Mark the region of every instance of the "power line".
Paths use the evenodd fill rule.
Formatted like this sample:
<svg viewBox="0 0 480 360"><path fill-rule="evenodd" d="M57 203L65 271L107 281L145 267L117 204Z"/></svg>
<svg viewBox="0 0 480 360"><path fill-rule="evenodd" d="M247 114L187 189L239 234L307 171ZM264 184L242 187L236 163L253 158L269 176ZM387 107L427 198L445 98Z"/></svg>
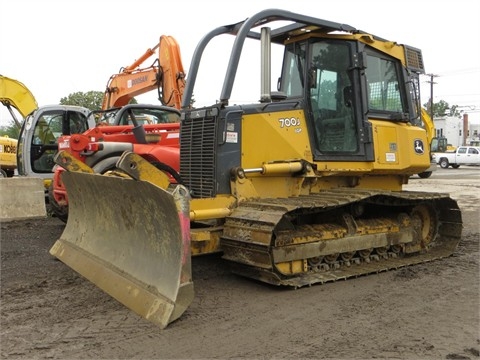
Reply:
<svg viewBox="0 0 480 360"><path fill-rule="evenodd" d="M443 72L440 73L441 76L451 76L467 74L473 73L480 72L480 68L467 68L469 69L451 70Z"/></svg>

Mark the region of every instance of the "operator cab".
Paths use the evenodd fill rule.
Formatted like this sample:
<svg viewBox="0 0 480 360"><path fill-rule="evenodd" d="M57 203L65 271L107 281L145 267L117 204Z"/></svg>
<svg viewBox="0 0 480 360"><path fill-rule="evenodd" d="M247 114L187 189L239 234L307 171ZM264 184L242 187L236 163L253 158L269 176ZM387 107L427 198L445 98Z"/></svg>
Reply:
<svg viewBox="0 0 480 360"><path fill-rule="evenodd" d="M82 133L94 125L93 121L88 119L89 110L85 108L73 106L52 105L42 107L29 114L23 124L20 132L17 156L18 169L19 175L36 176L50 178L55 164L54 157L58 150L58 140L60 136L78 133Z"/></svg>
<svg viewBox="0 0 480 360"><path fill-rule="evenodd" d="M371 123L367 119L374 119L398 122L413 122L419 115L415 101L402 84L409 81L418 88L418 74L413 73L408 76L403 70L399 61L375 50L354 38L349 41L324 38L317 38L313 35L306 40L286 45L282 73L278 85L278 90L286 94L288 99L305 99L306 115L309 119L312 146L315 161L374 161L374 154Z"/></svg>

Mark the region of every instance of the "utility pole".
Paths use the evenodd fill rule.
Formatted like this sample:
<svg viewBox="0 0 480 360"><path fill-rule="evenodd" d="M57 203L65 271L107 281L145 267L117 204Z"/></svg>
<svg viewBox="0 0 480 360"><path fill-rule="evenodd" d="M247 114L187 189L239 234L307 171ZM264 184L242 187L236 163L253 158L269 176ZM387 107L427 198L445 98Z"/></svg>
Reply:
<svg viewBox="0 0 480 360"><path fill-rule="evenodd" d="M433 122L434 113L433 106L433 85L436 84L433 79L436 77L438 77L438 75L432 74L425 74L430 77L430 81L426 81L429 83L430 83L430 115Z"/></svg>

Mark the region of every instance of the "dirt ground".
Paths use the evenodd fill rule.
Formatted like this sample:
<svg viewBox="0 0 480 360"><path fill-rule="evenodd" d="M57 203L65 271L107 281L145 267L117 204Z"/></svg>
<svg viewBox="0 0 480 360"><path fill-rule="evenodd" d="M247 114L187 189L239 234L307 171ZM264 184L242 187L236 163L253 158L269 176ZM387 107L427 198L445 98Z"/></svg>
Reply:
<svg viewBox="0 0 480 360"><path fill-rule="evenodd" d="M63 230L64 224L56 218L1 223L1 359L257 359L478 359L480 347L479 244L480 176L460 181L457 175L445 178L433 176L428 179L412 179L407 189L449 192L458 202L463 211L464 229L462 239L454 255L446 259L354 279L293 290L274 287L232 275L219 256L193 258L193 276L196 292L194 301L181 318L163 330L136 315L47 253Z"/></svg>

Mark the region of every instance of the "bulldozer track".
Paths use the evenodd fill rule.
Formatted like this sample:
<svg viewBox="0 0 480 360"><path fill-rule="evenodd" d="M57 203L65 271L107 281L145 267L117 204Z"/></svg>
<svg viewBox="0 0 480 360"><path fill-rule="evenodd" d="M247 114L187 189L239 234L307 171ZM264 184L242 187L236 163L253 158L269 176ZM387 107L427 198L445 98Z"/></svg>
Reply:
<svg viewBox="0 0 480 360"><path fill-rule="evenodd" d="M231 270L235 273L276 285L297 287L346 279L431 261L452 255L461 238L462 226L461 214L457 203L448 194L420 192L400 192L345 189L337 189L294 198L245 201L227 218L221 244L225 258L231 262ZM290 273L281 269L283 265L293 269ZM357 213L366 207L364 218ZM418 212L423 219L418 223Z"/></svg>

